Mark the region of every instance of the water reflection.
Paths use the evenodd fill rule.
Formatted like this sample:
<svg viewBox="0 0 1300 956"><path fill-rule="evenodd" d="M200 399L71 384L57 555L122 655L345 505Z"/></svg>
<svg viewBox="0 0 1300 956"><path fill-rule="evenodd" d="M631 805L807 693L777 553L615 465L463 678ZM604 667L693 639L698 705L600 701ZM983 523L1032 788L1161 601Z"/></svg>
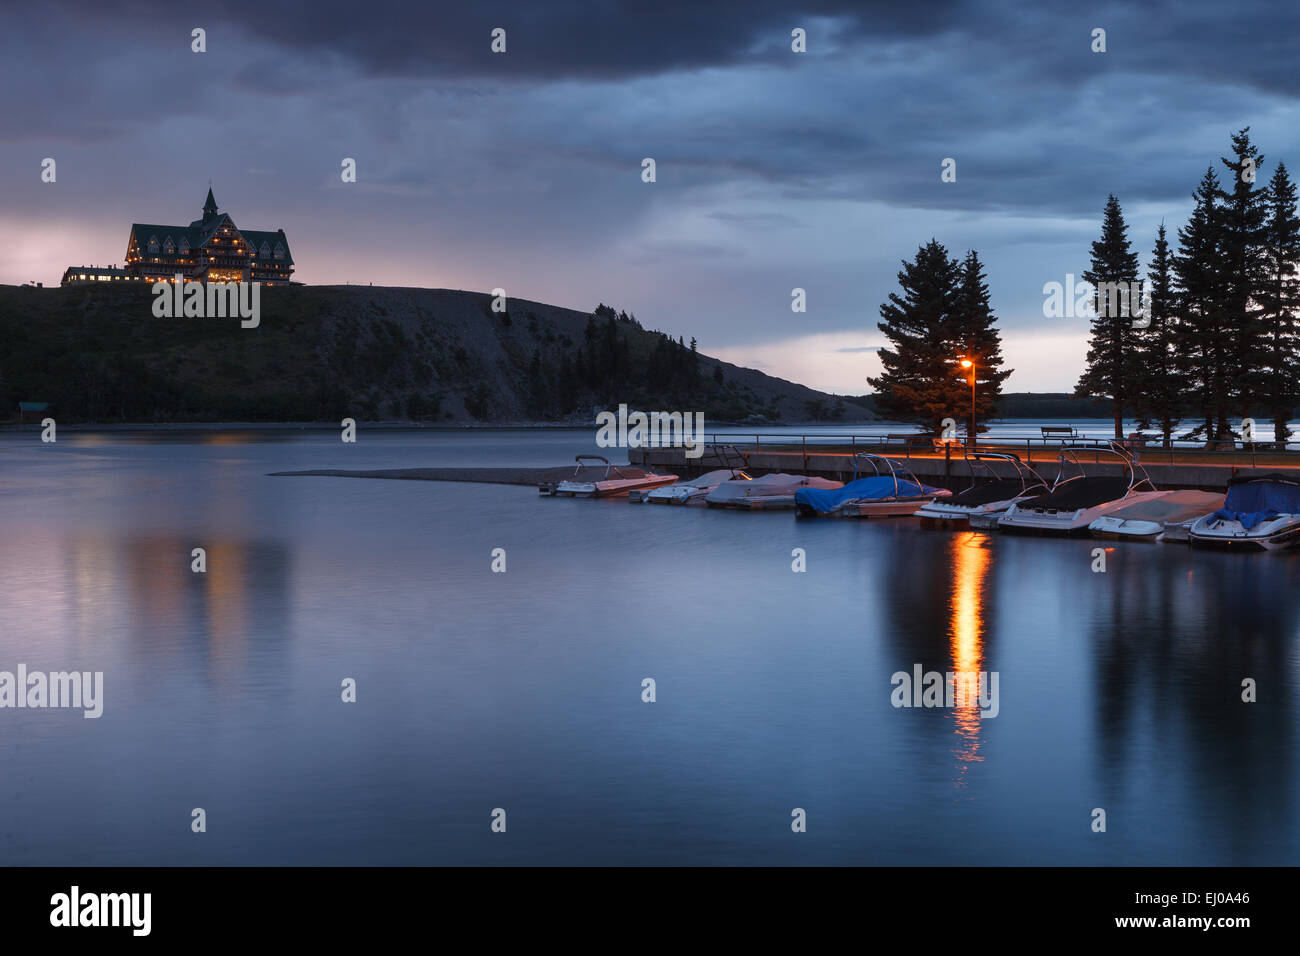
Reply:
<svg viewBox="0 0 1300 956"><path fill-rule="evenodd" d="M1163 561L1138 560L1135 551L1125 548L1119 559L1129 558L1098 596L1089 631L1095 650L1095 713L1099 776L1106 792L1117 793L1144 785L1145 778L1185 775L1184 788L1163 792L1160 805L1170 809L1185 802L1191 819L1218 819L1239 855L1254 852L1292 825L1294 758L1294 647L1300 615L1300 567L1290 556L1193 552L1162 553ZM1257 683L1257 702L1243 702L1243 679ZM1171 558L1187 562L1185 573L1175 575L1167 565ZM1157 744L1147 751L1134 744L1145 739Z"/></svg>
<svg viewBox="0 0 1300 956"><path fill-rule="evenodd" d="M921 735L916 773L930 775L938 769L945 757L954 763L952 787L966 793L972 766L985 762L982 745L989 718L981 717L980 674L990 669L993 620L993 575L999 540L979 532L929 532L900 521L892 530L897 553L907 552L906 560L890 560L883 632L892 646L886 668L911 674L918 665L924 674L936 673L944 677L944 706L941 712L907 711L908 733Z"/></svg>
<svg viewBox="0 0 1300 956"><path fill-rule="evenodd" d="M979 676L984 669L983 642L985 625L984 602L992 557L987 535L966 531L953 535L948 551L951 563L953 584L950 605L951 624L950 628L951 670L959 686L979 689ZM981 762L980 747L981 709L977 692L974 697L957 695L952 716L958 741L954 754L958 758L956 785L958 789L965 789L967 771L972 763Z"/></svg>
<svg viewBox="0 0 1300 956"><path fill-rule="evenodd" d="M187 674L217 685L238 683L250 669L274 663L283 655L290 624L291 550L279 541L200 535L115 537L85 533L54 537L37 526L18 526L8 537L0 568L36 585L0 614L0 626L8 622L9 641L0 641L0 649L19 657L78 665L121 650L120 637L155 666ZM206 552L204 573L192 571L193 548L202 546Z"/></svg>

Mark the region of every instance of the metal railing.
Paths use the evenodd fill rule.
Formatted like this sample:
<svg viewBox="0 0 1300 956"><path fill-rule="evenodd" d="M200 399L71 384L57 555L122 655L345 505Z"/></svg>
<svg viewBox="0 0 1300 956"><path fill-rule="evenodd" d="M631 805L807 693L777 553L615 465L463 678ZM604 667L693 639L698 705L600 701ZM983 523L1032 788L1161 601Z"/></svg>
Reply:
<svg viewBox="0 0 1300 956"><path fill-rule="evenodd" d="M968 450L1024 452L1025 461L1054 459L1062 447L1095 447L1099 456L1111 446L1113 439L1032 435L984 435L972 447L960 440L939 441L933 435L888 433L883 435L831 434L746 433L737 431L711 433L704 438L707 445L747 446L756 451L799 453L806 468L810 454L857 454L861 451L882 449L905 458L960 458ZM1288 467L1300 467L1300 442L1247 442L1220 440L1209 442L1174 438L1167 446L1161 439L1121 439L1118 443L1143 463L1193 464L1199 461L1208 464L1244 464L1247 457L1254 468L1261 458L1265 463Z"/></svg>

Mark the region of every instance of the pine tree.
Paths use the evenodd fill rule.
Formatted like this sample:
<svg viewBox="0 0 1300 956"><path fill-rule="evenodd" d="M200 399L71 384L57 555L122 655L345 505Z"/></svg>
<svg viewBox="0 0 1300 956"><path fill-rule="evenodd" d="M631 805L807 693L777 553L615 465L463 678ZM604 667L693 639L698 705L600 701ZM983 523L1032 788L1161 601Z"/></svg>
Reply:
<svg viewBox="0 0 1300 956"><path fill-rule="evenodd" d="M1014 370L1003 370L1000 336L996 327L996 319L989 302L989 291L978 255L973 249L965 257L960 266L951 311L952 334L960 345L961 355L974 363L972 371L975 376L975 427L978 431L978 422L994 416L1002 384Z"/></svg>
<svg viewBox="0 0 1300 956"><path fill-rule="evenodd" d="M1144 313L1149 322L1147 328L1134 329L1134 351L1136 372L1134 405L1142 428L1154 423L1160 429L1165 446L1169 445L1186 399L1186 376L1180 358L1180 337L1172 275L1173 261L1163 222L1159 227L1147 275L1147 293Z"/></svg>
<svg viewBox="0 0 1300 956"><path fill-rule="evenodd" d="M1219 248L1220 229L1219 186L1213 167L1207 169L1193 195L1194 207L1187 224L1178 231L1179 249L1173 258L1178 326L1180 330L1180 370L1185 377L1187 389L1197 395L1203 424L1192 432L1204 431L1207 440L1221 434L1213 411L1221 404L1230 338L1224 315Z"/></svg>
<svg viewBox="0 0 1300 956"><path fill-rule="evenodd" d="M1284 164L1279 162L1267 190L1268 213L1264 228L1263 254L1266 282L1259 294L1261 331L1264 347L1264 368L1259 397L1266 405L1273 423L1276 442L1286 442L1290 436L1289 422L1291 411L1300 395L1300 339L1297 335L1297 319L1300 315L1300 284L1297 280L1297 267L1300 262L1300 220L1297 216L1297 191Z"/></svg>
<svg viewBox="0 0 1300 956"><path fill-rule="evenodd" d="M1138 276L1138 255L1130 249L1126 225L1119 202L1114 195L1109 195L1105 206L1101 239L1092 243L1090 266L1082 277L1094 287L1094 307L1086 369L1075 388L1075 395L1094 399L1107 398L1111 400L1115 439L1123 439L1123 415L1125 404L1134 398L1132 384L1135 374L1131 309L1124 295L1117 300L1105 293L1105 287L1110 283L1122 284L1121 289L1129 289Z"/></svg>
<svg viewBox="0 0 1300 956"><path fill-rule="evenodd" d="M892 345L878 352L883 367L881 375L867 378L870 385L878 391L877 408L886 415L902 421L918 422L937 434L945 417L962 418L963 398L969 402L955 363L961 348L952 334L950 315L956 288L958 263L949 257L946 248L933 239L919 249L913 262L904 261L898 279L903 294L891 293L879 309L883 320L877 325Z"/></svg>
<svg viewBox="0 0 1300 956"><path fill-rule="evenodd" d="M1263 165L1263 157L1251 142L1247 127L1231 136L1233 157L1220 159L1232 175L1231 190L1220 186L1219 249L1224 317L1232 331L1226 351L1227 365L1220 388L1216 391L1218 428L1215 438L1228 438L1231 434L1227 419L1234 413L1249 414L1248 404L1262 388L1267 374L1263 323L1258 301L1267 283L1264 249L1264 234L1268 208L1267 190L1256 182L1257 172Z"/></svg>

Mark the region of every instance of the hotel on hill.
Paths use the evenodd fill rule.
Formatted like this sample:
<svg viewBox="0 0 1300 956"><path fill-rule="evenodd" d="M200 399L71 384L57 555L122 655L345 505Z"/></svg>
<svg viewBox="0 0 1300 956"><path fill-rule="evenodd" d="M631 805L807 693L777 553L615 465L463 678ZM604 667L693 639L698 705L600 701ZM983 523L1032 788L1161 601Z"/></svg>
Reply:
<svg viewBox="0 0 1300 956"><path fill-rule="evenodd" d="M229 214L219 211L210 187L200 218L185 226L134 223L131 227L124 267L70 266L63 275L61 285L108 281L147 281L172 280L180 273L186 281L213 282L257 282L268 285L288 285L293 271L293 262L284 229L273 232L239 229Z"/></svg>

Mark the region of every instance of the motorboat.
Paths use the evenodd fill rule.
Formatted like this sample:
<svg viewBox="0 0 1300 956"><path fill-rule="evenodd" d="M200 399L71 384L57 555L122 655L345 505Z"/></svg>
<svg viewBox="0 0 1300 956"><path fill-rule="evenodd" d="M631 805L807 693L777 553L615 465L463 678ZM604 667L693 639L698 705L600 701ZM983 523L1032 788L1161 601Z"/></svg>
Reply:
<svg viewBox="0 0 1300 956"><path fill-rule="evenodd" d="M1193 490L1171 490L1158 492L1157 496L1125 505L1091 522L1088 529L1095 538L1171 542L1188 540L1188 529L1197 518L1223 506L1224 494Z"/></svg>
<svg viewBox="0 0 1300 956"><path fill-rule="evenodd" d="M951 495L951 491L925 485L900 461L869 453L855 455L854 479L837 489L800 488L793 496L799 517L876 517L907 516L913 514L920 505L940 497ZM870 465L874 473L860 478L856 477L862 465Z"/></svg>
<svg viewBox="0 0 1300 956"><path fill-rule="evenodd" d="M973 481L970 487L956 494L935 499L925 504L915 512L922 528L956 529L996 527L997 518L1013 505L1046 494L1049 490L1046 482L1028 465L1024 463L1014 454L983 452L968 452L965 457Z"/></svg>
<svg viewBox="0 0 1300 956"><path fill-rule="evenodd" d="M1229 480L1226 498L1222 507L1195 520L1188 529L1192 547L1214 547L1251 550L1282 550L1300 545L1300 479L1279 473L1240 474Z"/></svg>
<svg viewBox="0 0 1300 956"><path fill-rule="evenodd" d="M577 455L574 477L556 482L543 482L539 484L539 494L543 496L559 496L589 498L603 498L624 496L635 490L650 489L677 482L677 475L650 472L636 467L615 465L605 458L597 455ZM583 462L596 462L596 466L585 466Z"/></svg>
<svg viewBox="0 0 1300 956"><path fill-rule="evenodd" d="M704 473L696 478L646 490L634 490L628 494L629 502L678 505L703 505L707 495L724 482L731 481L752 481L751 477L746 473L738 469L718 469Z"/></svg>
<svg viewBox="0 0 1300 956"><path fill-rule="evenodd" d="M1063 446L1060 451L1060 470L1048 493L1013 505L999 517L997 530L1013 533L1086 536L1092 522L1125 506L1156 497L1160 494L1146 472L1131 453L1115 441L1102 444ZM1080 458L1083 454L1092 457L1095 464L1102 464L1102 458L1113 459L1105 464L1118 464L1122 470L1121 475L1088 475Z"/></svg>
<svg viewBox="0 0 1300 956"><path fill-rule="evenodd" d="M705 496L705 503L711 508L731 508L743 510L788 509L795 507L795 493L802 489L835 489L843 486L842 482L817 477L779 473L774 473L751 479L734 479L723 482Z"/></svg>
<svg viewBox="0 0 1300 956"><path fill-rule="evenodd" d="M747 481L752 479L743 469L747 464L746 456L732 445L724 446L713 445L710 450L712 457L725 466L707 472L694 478L655 488L630 491L628 497L629 502L677 505L704 505L707 494L724 482L732 480Z"/></svg>

